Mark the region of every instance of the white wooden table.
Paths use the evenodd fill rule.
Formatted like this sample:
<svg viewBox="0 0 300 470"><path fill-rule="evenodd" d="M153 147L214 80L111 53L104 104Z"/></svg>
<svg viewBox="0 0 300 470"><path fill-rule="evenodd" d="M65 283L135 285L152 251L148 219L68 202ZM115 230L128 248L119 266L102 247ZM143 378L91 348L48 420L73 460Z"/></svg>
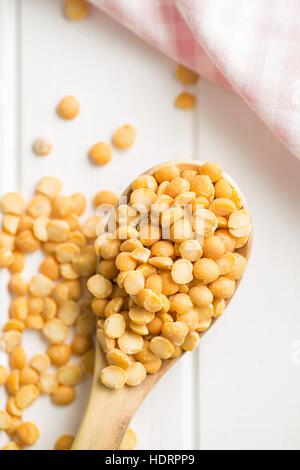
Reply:
<svg viewBox="0 0 300 470"><path fill-rule="evenodd" d="M36 183L44 175L55 175L63 179L65 192L83 191L90 197L99 189L112 189L118 192L143 170L159 162L176 158L216 160L238 181L246 196L253 216L255 237L252 259L239 292L224 315L203 339L197 352L188 355L163 378L138 412L133 424L139 439L139 449L300 449L300 380L299 349L300 331L299 246L300 164L274 137L238 97L203 80L196 87L198 105L195 112L183 112L172 107L175 97L183 89L174 76L175 64L94 8L83 21L71 22L64 17L62 0L0 0L0 193L18 189L29 199ZM34 421L41 429L41 437L34 449L51 449L57 437L63 433L75 433L88 396L90 382L87 378L78 388L78 398L72 406L56 409L49 401L49 397L42 397L25 412L25 419ZM127 122L136 126L138 135L136 145L126 153L115 152L112 162L104 168L94 168L87 159L87 148L96 141L109 140L116 127ZM60 98L68 94L76 96L81 104L81 114L72 122L65 122L56 117L55 108ZM47 158L37 158L31 151L32 139L42 134L50 135L54 143L54 152ZM26 332L24 343L30 355L46 346L36 333ZM1 273L1 325L6 321L9 299L6 293L7 273ZM28 275L36 269L37 256L32 256L26 271ZM0 393L0 409L5 404L3 389ZM5 442L4 432L0 433L1 444Z"/></svg>

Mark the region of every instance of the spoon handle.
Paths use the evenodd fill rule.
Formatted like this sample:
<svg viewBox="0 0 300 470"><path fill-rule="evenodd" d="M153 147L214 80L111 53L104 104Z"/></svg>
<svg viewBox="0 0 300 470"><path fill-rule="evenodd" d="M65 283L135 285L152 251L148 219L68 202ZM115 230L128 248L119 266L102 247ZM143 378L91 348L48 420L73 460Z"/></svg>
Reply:
<svg viewBox="0 0 300 470"><path fill-rule="evenodd" d="M104 365L104 355L97 344L96 350L96 354L94 378L90 398L71 450L115 450L119 449L126 430L134 414L141 403L154 384L154 376L150 376L150 381L146 381L138 387L124 387L119 390L112 390L104 386L100 381L100 373Z"/></svg>
<svg viewBox="0 0 300 470"><path fill-rule="evenodd" d="M97 344L94 378L92 389L89 401L71 450L116 450L120 448L125 432L134 414L149 392L160 378L171 366L176 360L165 361L162 367L158 373L149 376L137 387L130 387L126 386L118 390L112 390L104 386L99 379L104 362L103 361L104 355Z"/></svg>
<svg viewBox="0 0 300 470"><path fill-rule="evenodd" d="M140 402L134 402L129 398L127 392L125 395L123 389L113 391L98 383L93 389L89 402L79 429L73 444L72 450L114 450L119 449L126 430L137 407L139 406Z"/></svg>

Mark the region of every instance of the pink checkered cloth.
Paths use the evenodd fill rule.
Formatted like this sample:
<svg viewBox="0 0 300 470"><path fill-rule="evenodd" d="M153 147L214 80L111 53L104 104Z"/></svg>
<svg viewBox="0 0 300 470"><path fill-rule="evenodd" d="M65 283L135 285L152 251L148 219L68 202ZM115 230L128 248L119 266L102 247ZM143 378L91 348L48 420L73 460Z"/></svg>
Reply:
<svg viewBox="0 0 300 470"><path fill-rule="evenodd" d="M223 86L231 86L251 107L287 147L300 159L300 0L89 0L94 4L148 42L178 62L183 64L197 72L202 76Z"/></svg>

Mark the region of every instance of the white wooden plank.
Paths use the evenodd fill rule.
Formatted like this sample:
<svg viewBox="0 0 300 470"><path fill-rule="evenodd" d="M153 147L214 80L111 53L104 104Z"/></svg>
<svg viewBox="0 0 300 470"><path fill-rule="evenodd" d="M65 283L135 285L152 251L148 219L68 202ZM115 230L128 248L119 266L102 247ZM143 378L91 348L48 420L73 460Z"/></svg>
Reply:
<svg viewBox="0 0 300 470"><path fill-rule="evenodd" d="M18 40L17 29L18 13L15 0L11 1L4 0L0 6L0 19L1 23L0 44L0 107L1 117L0 115L1 136L0 149L1 153L0 164L0 177L1 191L6 191L13 183L14 187L18 182L18 174L17 167L18 155L16 141L16 137L18 130L18 123L16 115L17 107L16 90L16 86L18 82L17 73L18 69L17 62L17 44Z"/></svg>
<svg viewBox="0 0 300 470"><path fill-rule="evenodd" d="M299 186L300 168L299 163L274 137L239 98L203 81L200 92L201 107L200 134L200 152L210 159L219 161L240 184L248 201L254 222L254 240L252 258L244 279L235 298L224 315L201 341L200 352L200 447L206 449L300 449L299 393L300 381L299 367L292 362L293 344L299 337L300 326L299 305L299 244L300 222L298 215L300 199Z"/></svg>
<svg viewBox="0 0 300 470"><path fill-rule="evenodd" d="M174 77L174 64L98 11L92 8L89 16L81 22L72 22L63 17L61 0L28 0L20 3L20 50L16 47L16 53L20 58L21 80L19 94L20 124L21 190L29 199L37 181L44 175L53 174L63 179L66 193L82 191L91 197L97 190L108 188L119 192L138 174L159 162L175 158L192 158L194 154L193 143L194 115L172 109L172 104L181 87ZM139 439L139 448L168 449L192 448L194 438L191 432L192 402L188 401L184 409L178 405L185 401L187 387L192 390L192 370L183 363L159 383L138 412L133 424ZM86 380L78 389L79 396L74 405L61 409L54 408L44 396L25 412L25 418L36 422L41 430L41 437L34 449L51 449L57 436L62 433L75 433L87 398L90 381ZM109 141L116 127L128 121L136 126L138 134L136 145L128 152L114 152L113 161L106 168L97 168L91 165L87 157L88 147L99 140ZM81 112L78 118L72 122L65 122L56 117L55 108L60 98L67 94L72 94L80 100ZM49 157L38 159L31 151L32 140L40 134L49 135L54 142L54 151ZM25 332L25 347L31 354L47 345L38 335ZM34 255L27 273L33 272L40 258Z"/></svg>

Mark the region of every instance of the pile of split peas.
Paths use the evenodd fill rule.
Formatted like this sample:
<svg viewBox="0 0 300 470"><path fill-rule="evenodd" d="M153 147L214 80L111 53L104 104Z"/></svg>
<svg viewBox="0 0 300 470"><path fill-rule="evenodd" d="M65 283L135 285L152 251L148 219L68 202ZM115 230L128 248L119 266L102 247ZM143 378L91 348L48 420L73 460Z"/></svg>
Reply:
<svg viewBox="0 0 300 470"><path fill-rule="evenodd" d="M246 258L237 251L247 243L251 228L250 214L243 206L242 197L224 176L221 166L214 162L206 162L198 171L190 169L181 170L176 164L166 165L157 170L154 176L142 175L133 182L128 202L118 206L113 217L115 232L102 234L95 242L95 249L100 261L97 268L97 273L89 278L86 286L93 296L92 309L99 318L97 325L97 337L107 357L108 366L101 371L101 380L108 388L119 389L125 385L136 386L143 382L147 374L154 374L161 368L162 360L177 358L185 351L193 351L199 342L200 334L209 328L213 320L223 314L228 299L234 294L236 281L242 277L247 264Z"/></svg>
<svg viewBox="0 0 300 470"><path fill-rule="evenodd" d="M34 423L23 420L23 413L42 395L48 395L54 405L63 406L71 404L76 399L76 385L83 379L85 374L92 374L94 367L94 340L96 325L96 318L92 310L92 297L86 289L87 278L96 272L97 258L94 247L94 242L103 225L100 217L95 215L81 221L80 216L84 213L86 206L85 194L77 193L67 196L62 194L62 184L56 177L43 177L37 185L36 193L26 206L23 197L17 193L8 193L3 196L0 203L3 216L0 237L0 268L7 268L10 273L8 287L12 297L9 313L9 318L3 327L3 334L0 341L2 347L9 356L9 371L4 365L0 365L0 386L5 386L7 394L6 410L0 410L0 431L5 431L11 440L4 446L3 450L20 450L25 446L32 446L40 436L39 430ZM22 338L26 330L34 330L45 338L48 344L44 350L30 358L22 345ZM30 253L41 251L45 256L38 269L38 273L27 281L22 273ZM100 191L94 198L95 207L101 204L109 202L114 204L118 198L115 194L109 191ZM59 438L55 445L55 450L69 450L73 441L73 436L66 434ZM122 445L122 449L133 449L135 445L135 437L132 430L128 430ZM73 338L68 342L69 335Z"/></svg>

